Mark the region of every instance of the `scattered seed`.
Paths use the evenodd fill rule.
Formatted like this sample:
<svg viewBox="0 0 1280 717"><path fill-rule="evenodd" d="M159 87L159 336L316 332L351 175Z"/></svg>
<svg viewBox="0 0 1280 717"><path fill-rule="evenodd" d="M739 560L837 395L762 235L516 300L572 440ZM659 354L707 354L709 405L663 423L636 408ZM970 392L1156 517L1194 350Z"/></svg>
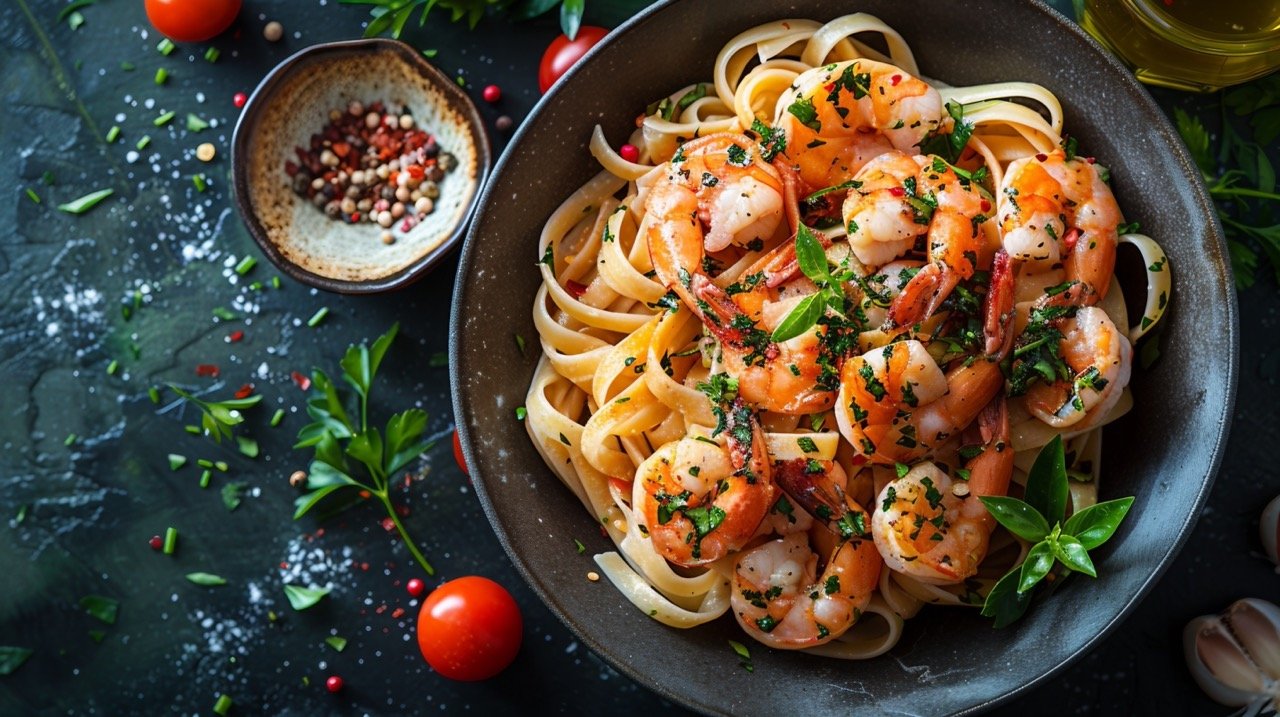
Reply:
<svg viewBox="0 0 1280 717"><path fill-rule="evenodd" d="M587 579L592 582L596 582L600 580L600 576L596 571L591 571L587 573Z"/></svg>
<svg viewBox="0 0 1280 717"><path fill-rule="evenodd" d="M213 160L216 155L216 148L214 144L206 142L199 145L196 150L196 155L197 159L203 162L209 162Z"/></svg>
<svg viewBox="0 0 1280 717"><path fill-rule="evenodd" d="M954 496L963 498L970 494L970 489L967 483L959 482L953 484L951 490Z"/></svg>
<svg viewBox="0 0 1280 717"><path fill-rule="evenodd" d="M277 42L282 39L284 30L282 24L277 21L271 21L266 24L263 29L263 35L266 40L270 42Z"/></svg>
<svg viewBox="0 0 1280 717"><path fill-rule="evenodd" d="M502 132L506 132L512 129L514 125L514 121L510 116L502 115L496 119L495 124L496 129Z"/></svg>
<svg viewBox="0 0 1280 717"><path fill-rule="evenodd" d="M305 486L307 479L307 474L303 471L299 470L292 473L289 477L289 482L292 487L299 488Z"/></svg>

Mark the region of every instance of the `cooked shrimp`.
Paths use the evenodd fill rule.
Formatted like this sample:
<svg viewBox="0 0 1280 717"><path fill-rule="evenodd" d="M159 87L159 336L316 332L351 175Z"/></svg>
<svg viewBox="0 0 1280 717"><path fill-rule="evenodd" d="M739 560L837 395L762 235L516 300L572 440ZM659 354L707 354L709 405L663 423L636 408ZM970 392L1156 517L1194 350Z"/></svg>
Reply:
<svg viewBox="0 0 1280 717"><path fill-rule="evenodd" d="M919 236L926 235L929 261L903 288L890 307L889 320L896 327L919 322L933 314L961 280L973 277L984 242L982 227L992 206L977 183L958 176L950 165L936 156L911 156L895 151L874 158L855 176L860 185L849 191L842 209L851 249L863 265L882 266L910 250Z"/></svg>
<svg viewBox="0 0 1280 717"><path fill-rule="evenodd" d="M769 337L786 313L768 309L774 288L758 280L731 295L713 282L703 269L704 253L771 237L795 199L786 172L760 160L756 143L744 135L725 133L690 141L669 164L665 175L650 189L645 210L656 219L648 226L647 242L657 277L696 314L721 343L725 370L739 381L739 394L749 402L767 410L789 413L809 413L829 408L835 393L815 387L821 336L819 328L778 344ZM768 256L756 266L768 267Z"/></svg>
<svg viewBox="0 0 1280 717"><path fill-rule="evenodd" d="M982 441L981 451L967 464L968 482L953 484L952 478L931 462L918 463L906 475L891 482L881 490L872 519L872 534L880 554L889 568L926 583L941 584L959 583L974 575L986 555L990 537L997 523L978 498L1006 495L1013 470L1013 451L1009 441L1009 420L1003 397L997 398L984 409L979 419Z"/></svg>
<svg viewBox="0 0 1280 717"><path fill-rule="evenodd" d="M948 438L955 435L976 418L981 410L1003 387L1004 378L996 361L980 358L970 363L962 362L945 374L919 340L906 340L848 359L841 369L840 389L835 414L842 435L852 444L856 453L877 464L911 463L930 454Z"/></svg>
<svg viewBox="0 0 1280 717"><path fill-rule="evenodd" d="M817 189L847 181L871 158L892 148L909 152L931 131L938 129L946 116L940 94L926 83L895 66L865 59L835 63L811 69L798 76L789 91L780 98L776 123L786 136L786 155L798 168L800 177L810 189Z"/></svg>
<svg viewBox="0 0 1280 717"><path fill-rule="evenodd" d="M695 566L709 563L741 548L752 536L776 498L763 431L749 409L738 399L725 412L727 425L725 446L700 438L686 438L662 446L639 466L633 488L633 500L642 530L647 531L658 552L671 562L685 566ZM749 441L739 439L739 429L749 426Z"/></svg>
<svg viewBox="0 0 1280 717"><path fill-rule="evenodd" d="M1001 188L999 218L1004 248L1014 259L1052 264L1065 259L1066 279L1077 283L1058 300L1079 305L1092 305L1106 295L1114 269L1118 239L1117 228L1124 220L1108 184L1102 178L1096 165L1081 158L1066 159L1061 149L1048 154L1041 154L1013 161L1004 176Z"/></svg>
<svg viewBox="0 0 1280 717"><path fill-rule="evenodd" d="M1026 406L1031 413L1054 428L1065 428L1077 425L1088 416L1105 416L1119 399L1130 378L1132 357L1132 348L1129 341L1102 309L1095 307L1081 307L1073 317L1063 319L1058 327L1063 336L1059 342L1060 355L1072 373L1069 378L1051 383L1034 383L1026 391Z"/></svg>
<svg viewBox="0 0 1280 717"><path fill-rule="evenodd" d="M734 570L734 588L729 599L736 618L745 631L755 639L774 648L797 649L820 645L840 636L856 623L867 606L877 585L882 562L872 540L864 538L841 541L824 529L815 527L809 534L793 533L740 554ZM810 545L810 540L827 557L822 572L818 574L818 555ZM867 520L865 511L857 510L863 524Z"/></svg>

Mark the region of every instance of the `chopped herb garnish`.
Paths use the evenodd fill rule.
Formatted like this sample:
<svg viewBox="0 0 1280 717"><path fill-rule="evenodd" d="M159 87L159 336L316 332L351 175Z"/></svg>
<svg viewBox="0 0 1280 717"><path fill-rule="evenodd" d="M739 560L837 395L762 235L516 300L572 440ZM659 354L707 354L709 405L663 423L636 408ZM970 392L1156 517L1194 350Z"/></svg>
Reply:
<svg viewBox="0 0 1280 717"><path fill-rule="evenodd" d="M176 48L176 46L169 38L165 37L157 44L156 48L159 53L166 56L170 55Z"/></svg>
<svg viewBox="0 0 1280 717"><path fill-rule="evenodd" d="M249 485L244 482L232 482L225 484L221 490L221 498L225 508L229 511L234 511L241 504L243 494Z"/></svg>
<svg viewBox="0 0 1280 717"><path fill-rule="evenodd" d="M202 572L192 572L185 576L187 580L195 584L208 587L223 586L227 584L226 579L218 575Z"/></svg>
<svg viewBox="0 0 1280 717"><path fill-rule="evenodd" d="M325 643L338 652L342 652L344 650L348 643L347 639L339 636L329 636L324 639Z"/></svg>
<svg viewBox="0 0 1280 717"><path fill-rule="evenodd" d="M165 84L168 78L168 71L164 68L158 68L154 76L154 83L157 85L161 85Z"/></svg>
<svg viewBox="0 0 1280 717"><path fill-rule="evenodd" d="M282 588L292 608L296 611L308 609L316 604L330 592L330 588L310 587L303 587L290 584L286 584Z"/></svg>
<svg viewBox="0 0 1280 717"><path fill-rule="evenodd" d="M70 202L58 205L58 209L64 212L75 214L83 214L114 193L114 189L102 189L83 196Z"/></svg>

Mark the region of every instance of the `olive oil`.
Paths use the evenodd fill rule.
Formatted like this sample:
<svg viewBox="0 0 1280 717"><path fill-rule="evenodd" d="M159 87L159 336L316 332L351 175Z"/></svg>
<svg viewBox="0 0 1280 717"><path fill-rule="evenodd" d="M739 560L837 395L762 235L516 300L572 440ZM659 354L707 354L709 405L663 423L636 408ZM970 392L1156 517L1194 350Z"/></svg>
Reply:
<svg viewBox="0 0 1280 717"><path fill-rule="evenodd" d="M1182 89L1207 92L1262 76L1280 66L1280 0L1082 0L1077 0L1080 23L1088 32L1133 68L1138 78L1146 83Z"/></svg>

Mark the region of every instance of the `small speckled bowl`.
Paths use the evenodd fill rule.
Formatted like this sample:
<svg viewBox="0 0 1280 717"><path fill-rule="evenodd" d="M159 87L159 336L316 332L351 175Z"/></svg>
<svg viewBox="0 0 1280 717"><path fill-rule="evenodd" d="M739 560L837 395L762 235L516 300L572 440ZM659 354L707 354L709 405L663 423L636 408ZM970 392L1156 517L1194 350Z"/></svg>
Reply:
<svg viewBox="0 0 1280 717"><path fill-rule="evenodd" d="M491 163L489 141L475 106L456 84L404 43L383 38L317 44L284 60L260 82L239 118L233 139L232 166L236 205L250 232L270 260L291 277L318 288L343 293L373 293L402 287L422 276L460 241ZM459 165L442 180L434 211L408 232L393 230L397 241L388 245L381 242L382 228L371 221L351 224L328 218L322 211L292 191L284 162L295 158L295 147L308 147L311 135L322 131L331 109L347 107L352 100L367 104L375 101L403 105L419 126L437 137L442 151L456 155Z"/></svg>

